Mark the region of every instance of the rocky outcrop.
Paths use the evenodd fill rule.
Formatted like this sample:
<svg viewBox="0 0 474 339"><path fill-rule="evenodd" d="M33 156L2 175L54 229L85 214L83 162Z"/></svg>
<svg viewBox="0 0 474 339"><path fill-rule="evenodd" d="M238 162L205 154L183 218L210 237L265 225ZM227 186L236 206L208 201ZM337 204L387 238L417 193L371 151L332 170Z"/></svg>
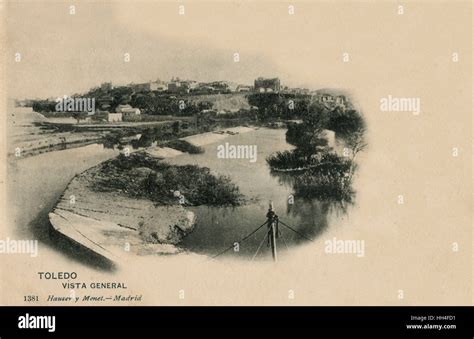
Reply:
<svg viewBox="0 0 474 339"><path fill-rule="evenodd" d="M148 200L131 198L120 192L102 192L93 189L93 181L94 173L102 165L99 165L80 174L72 180L49 216L50 221L54 229L62 234L101 255L113 261L131 255L150 255L179 253L180 249L176 246L193 228L195 220L194 213L185 209L182 205L158 206Z"/></svg>

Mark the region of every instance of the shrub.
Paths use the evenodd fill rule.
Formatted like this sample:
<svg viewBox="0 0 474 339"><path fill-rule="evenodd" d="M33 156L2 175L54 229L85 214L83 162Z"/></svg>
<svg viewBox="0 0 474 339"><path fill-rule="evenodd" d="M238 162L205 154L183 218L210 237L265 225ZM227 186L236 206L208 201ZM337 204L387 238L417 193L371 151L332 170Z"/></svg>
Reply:
<svg viewBox="0 0 474 339"><path fill-rule="evenodd" d="M96 173L91 187L97 190L112 192L117 191L132 197L149 199L159 205L171 205L180 203L179 198L174 194L178 190L183 197L185 204L195 206L201 205L218 206L236 206L243 203L243 197L238 188L228 177L212 174L209 168L192 165L178 166L168 164L150 156L145 153L133 153L128 156L120 155L115 159L105 162Z"/></svg>
<svg viewBox="0 0 474 339"><path fill-rule="evenodd" d="M161 144L164 146L172 148L180 151L185 152L192 154L197 154L204 153L204 149L202 147L196 146L188 142L188 141L176 139L177 140L171 140Z"/></svg>
<svg viewBox="0 0 474 339"><path fill-rule="evenodd" d="M296 178L294 187L296 196L304 198L316 198L320 200L337 201L342 201L351 202L354 194L354 192L351 187L352 182L353 162L350 160L339 156L333 153L325 153L304 174Z"/></svg>
<svg viewBox="0 0 474 339"><path fill-rule="evenodd" d="M305 167L308 165L305 159L298 152L294 151L287 151L277 152L273 154L266 158L267 163L272 169L277 170L286 170L300 168Z"/></svg>

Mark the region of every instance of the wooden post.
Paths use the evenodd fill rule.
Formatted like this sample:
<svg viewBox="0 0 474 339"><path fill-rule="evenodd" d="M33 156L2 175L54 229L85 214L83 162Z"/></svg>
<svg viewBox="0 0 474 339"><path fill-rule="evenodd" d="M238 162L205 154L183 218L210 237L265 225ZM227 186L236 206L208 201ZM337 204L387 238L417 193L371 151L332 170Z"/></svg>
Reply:
<svg viewBox="0 0 474 339"><path fill-rule="evenodd" d="M268 223L268 228L270 243L272 253L272 257L275 262L277 261L276 237L276 231L277 225L276 225L278 218L278 217L273 210L273 203L271 202L270 201L269 208L267 215Z"/></svg>
<svg viewBox="0 0 474 339"><path fill-rule="evenodd" d="M275 263L277 261L277 257L276 242L276 232L275 221L273 221L271 229L271 241L272 257Z"/></svg>

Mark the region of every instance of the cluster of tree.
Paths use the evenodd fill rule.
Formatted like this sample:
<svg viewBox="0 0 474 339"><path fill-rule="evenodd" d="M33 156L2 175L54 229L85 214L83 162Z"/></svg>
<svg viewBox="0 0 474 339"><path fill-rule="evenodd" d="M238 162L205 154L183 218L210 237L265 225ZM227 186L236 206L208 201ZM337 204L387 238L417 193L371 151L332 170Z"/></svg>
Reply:
<svg viewBox="0 0 474 339"><path fill-rule="evenodd" d="M184 198L184 204L195 206L203 205L214 206L238 206L244 202L244 197L240 192L238 186L233 183L229 177L213 174L209 168L187 165L182 166L172 165L162 161L143 152L135 152L128 155L121 154L117 157L102 164L99 168L99 172L94 181L94 189L99 191L116 192L135 198L149 199L158 205L175 205L181 203L176 194L178 190Z"/></svg>
<svg viewBox="0 0 474 339"><path fill-rule="evenodd" d="M82 96L89 98L94 98L97 104L97 108L113 112L116 110L117 106L121 104L129 104L132 97L133 91L130 87L124 86L119 86L112 89L104 89L100 87L93 88Z"/></svg>
<svg viewBox="0 0 474 339"><path fill-rule="evenodd" d="M298 197L311 199L315 198L321 201L340 202L345 202L349 203L353 201L354 193L352 186L352 175L355 169L351 160L340 156L334 153L324 152L316 165L311 167L300 176L296 176L294 182L295 196Z"/></svg>
<svg viewBox="0 0 474 339"><path fill-rule="evenodd" d="M287 142L297 147L295 151L308 159L315 154L316 154L319 149L327 145L327 140L321 136L321 133L327 124L328 124L329 116L323 106L317 104L313 104L309 106L307 111L302 114L303 123L289 123L286 135Z"/></svg>
<svg viewBox="0 0 474 339"><path fill-rule="evenodd" d="M187 116L191 116L203 110L212 108L212 103L204 102L195 103L189 100L177 98L177 97L166 95L157 96L144 94L133 95L130 104L131 106L141 109L143 114L156 115L166 115Z"/></svg>
<svg viewBox="0 0 474 339"><path fill-rule="evenodd" d="M356 167L354 160L355 155L365 147L364 137L365 125L363 118L357 111L336 109L330 110L325 106L313 102L302 115L302 123L289 123L286 135L287 142L295 146L294 150L276 153L267 158L267 162L272 169L288 171L292 173L295 196L305 198L315 198L321 200L332 200L350 202L354 193L351 187L352 177ZM342 139L352 151L352 158L341 156L331 151L327 146L327 141L322 132L326 129L333 130L338 138Z"/></svg>
<svg viewBox="0 0 474 339"><path fill-rule="evenodd" d="M212 108L212 103L206 102L200 102L196 104L185 98L180 98L173 95L154 92L143 92L135 93L132 88L126 86L122 86L111 89L93 88L87 95L90 97L95 97L98 103L105 102L111 106L106 110L115 111L118 105L123 104L128 104L135 108L139 108L144 114L153 115L165 115L190 116L204 109L208 109ZM108 97L109 101L106 100Z"/></svg>
<svg viewBox="0 0 474 339"><path fill-rule="evenodd" d="M317 103L313 103L308 106L307 111L303 113L302 117L303 123L292 123L288 125L288 129L286 133L286 138L287 142L297 147L297 149L308 156L315 154L321 146L325 146L325 139L321 138L321 133L324 129L335 131L336 137L345 141L354 154L361 150L365 144L363 138L366 129L364 119L357 110L343 110L339 108L329 110L323 105Z"/></svg>
<svg viewBox="0 0 474 339"><path fill-rule="evenodd" d="M278 118L285 119L297 119L306 114L311 103L311 99L309 95L296 95L277 93L254 93L247 96L249 104L258 108L258 119L265 120Z"/></svg>
<svg viewBox="0 0 474 339"><path fill-rule="evenodd" d="M329 116L326 123L325 128L334 131L339 138L346 139L355 133L365 130L365 123L362 117L359 112L353 109L344 111L340 108L336 108L328 114Z"/></svg>
<svg viewBox="0 0 474 339"><path fill-rule="evenodd" d="M54 112L56 111L56 107L55 109L57 103L55 101L45 100L35 100L32 105L33 111L41 113L46 112Z"/></svg>
<svg viewBox="0 0 474 339"><path fill-rule="evenodd" d="M141 109L142 113L152 115L164 115L191 116L203 110L212 109L213 105L211 102L205 101L195 103L185 97L181 98L173 95L153 92L145 92L135 93L133 89L127 86L118 86L120 87L108 88L96 87L83 94L73 96L79 96L87 98L95 99L96 107L100 110L104 111L115 112L119 105L129 104L133 107ZM33 111L43 113L52 113L56 111L56 101L44 100L32 100ZM73 115L78 121L86 117L79 112ZM69 111L68 116L73 116Z"/></svg>
<svg viewBox="0 0 474 339"><path fill-rule="evenodd" d="M56 109L57 102L48 100L34 100L32 104L33 111L44 114L47 118L62 117L72 117L77 120L78 123L89 115L87 112L57 112Z"/></svg>

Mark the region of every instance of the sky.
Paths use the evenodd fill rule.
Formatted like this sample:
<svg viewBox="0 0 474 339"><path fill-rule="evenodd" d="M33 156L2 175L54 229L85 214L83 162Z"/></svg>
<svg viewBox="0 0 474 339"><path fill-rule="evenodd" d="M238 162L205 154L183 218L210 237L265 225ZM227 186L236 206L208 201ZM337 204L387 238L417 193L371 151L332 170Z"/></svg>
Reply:
<svg viewBox="0 0 474 339"><path fill-rule="evenodd" d="M379 82L400 76L399 69L390 66L394 56L408 64L422 60L423 55L412 52L417 48L420 52L447 53L462 47L455 43L451 35L463 36L464 26L446 28L443 24L436 25L436 16L441 15L445 18L456 17L452 22L470 22L469 13L462 17L454 4L451 11L440 4L431 6L407 5L405 16L396 15L397 5L393 3L370 3L294 2L294 15L289 13L288 2L204 2L200 1L156 2L145 1L135 2L83 2L23 2L5 4L7 11L8 62L8 96L15 98L35 98L54 97L83 92L101 83L110 81L115 84L139 83L157 79L168 80L173 76L200 81L225 80L250 85L258 76L279 77L284 85L315 89L328 87L347 89L376 86ZM350 64L341 61L344 52L350 53ZM15 53L21 53L21 62L14 62ZM130 53L130 62L124 62L124 53ZM70 14L70 4L75 4L75 15ZM427 25L416 18L421 15L426 19ZM413 70L403 69L411 75L418 76ZM437 38L444 40L442 51ZM437 39L425 39L424 35L435 36ZM239 54L239 63L234 60L235 52ZM184 6L184 15L179 14L180 6ZM420 38L410 37L415 30Z"/></svg>

